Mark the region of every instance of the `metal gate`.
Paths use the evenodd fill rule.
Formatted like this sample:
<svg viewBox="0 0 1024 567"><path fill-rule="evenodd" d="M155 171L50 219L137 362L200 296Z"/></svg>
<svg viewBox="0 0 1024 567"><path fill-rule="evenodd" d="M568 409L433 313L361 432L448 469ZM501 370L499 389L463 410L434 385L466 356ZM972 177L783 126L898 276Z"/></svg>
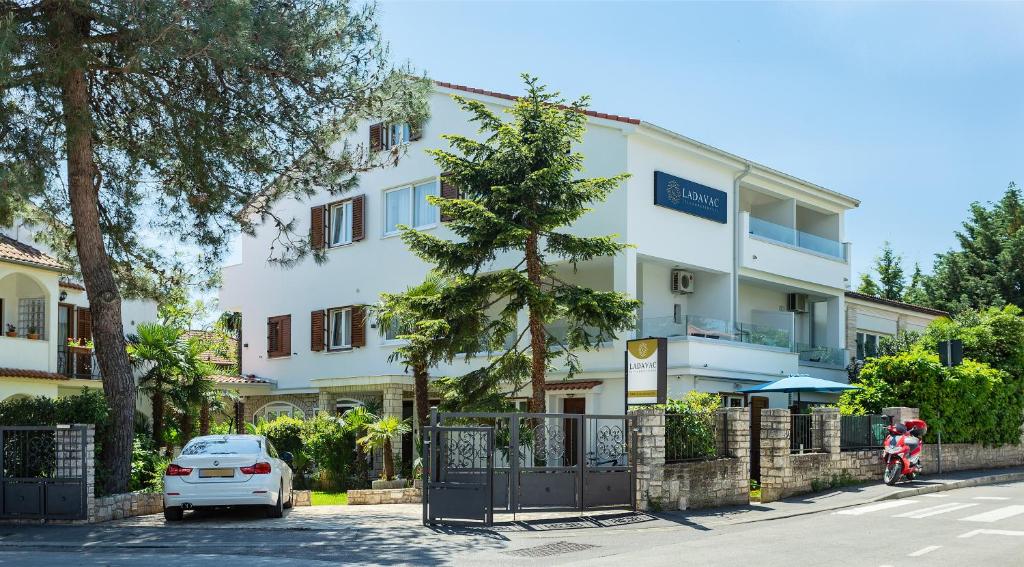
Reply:
<svg viewBox="0 0 1024 567"><path fill-rule="evenodd" d="M625 415L597 415L550 413L441 413L431 410L431 423L424 435L425 472L423 521L481 519L485 514L480 506L489 506L488 510L509 513L545 510L584 510L605 507L627 507L635 509L636 437L635 417ZM452 502L472 484L474 490L482 490L485 476L490 484L490 498ZM489 431L487 445L483 444L483 431Z"/></svg>
<svg viewBox="0 0 1024 567"><path fill-rule="evenodd" d="M9 518L77 520L86 518L87 482L87 429L83 426L60 427L10 426L0 428L0 517Z"/></svg>

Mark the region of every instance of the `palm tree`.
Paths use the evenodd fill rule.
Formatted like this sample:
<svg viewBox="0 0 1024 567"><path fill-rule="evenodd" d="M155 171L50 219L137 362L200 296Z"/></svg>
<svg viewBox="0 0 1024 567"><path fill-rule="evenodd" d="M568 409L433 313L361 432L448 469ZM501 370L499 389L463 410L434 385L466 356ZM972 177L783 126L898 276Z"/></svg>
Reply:
<svg viewBox="0 0 1024 567"><path fill-rule="evenodd" d="M342 423L344 428L357 436L363 435L368 425L380 418L368 408L364 406L357 406L346 411L342 416ZM354 476L362 478L364 481L368 479L369 472L368 465L368 457L365 452L363 447L357 443L356 446L356 464Z"/></svg>
<svg viewBox="0 0 1024 567"><path fill-rule="evenodd" d="M382 479L391 481L394 477L394 457L392 449L392 438L410 433L411 427L407 421L394 416L386 416L370 422L365 427L366 434L357 440L357 445L374 449L381 449L383 453L383 465Z"/></svg>
<svg viewBox="0 0 1024 567"><path fill-rule="evenodd" d="M128 337L128 350L133 366L137 369L144 369L139 382L140 390L151 398L152 405L152 438L157 448L164 446L164 434L167 392L183 360L179 339L182 331L170 326L156 323L140 323L135 334Z"/></svg>

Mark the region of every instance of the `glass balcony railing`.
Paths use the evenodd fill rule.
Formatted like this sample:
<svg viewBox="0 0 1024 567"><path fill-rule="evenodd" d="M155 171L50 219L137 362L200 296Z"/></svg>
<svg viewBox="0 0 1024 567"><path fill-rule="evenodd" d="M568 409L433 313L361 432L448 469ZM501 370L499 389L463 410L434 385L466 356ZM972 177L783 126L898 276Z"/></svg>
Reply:
<svg viewBox="0 0 1024 567"><path fill-rule="evenodd" d="M707 339L722 340L787 349L791 348L792 342L789 330L770 326L739 322L733 324L728 321L696 315L687 315L679 322L673 317L663 317L645 318L641 322L638 336L643 337L651 336L673 338L693 337Z"/></svg>
<svg viewBox="0 0 1024 567"><path fill-rule="evenodd" d="M843 243L759 218L750 215L749 220L749 234L788 245L794 246L846 261L846 248Z"/></svg>
<svg viewBox="0 0 1024 567"><path fill-rule="evenodd" d="M815 364L839 368L845 368L849 361L847 350L842 348L822 347L801 343L796 343L795 349L799 356L800 363L804 363Z"/></svg>

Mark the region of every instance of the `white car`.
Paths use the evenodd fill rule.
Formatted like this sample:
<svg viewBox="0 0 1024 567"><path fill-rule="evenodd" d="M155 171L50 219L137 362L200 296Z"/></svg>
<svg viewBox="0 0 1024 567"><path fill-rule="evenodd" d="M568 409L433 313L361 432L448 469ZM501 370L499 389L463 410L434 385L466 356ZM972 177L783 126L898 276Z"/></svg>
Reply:
<svg viewBox="0 0 1024 567"><path fill-rule="evenodd" d="M285 451L279 454L265 437L256 435L215 435L194 438L186 444L180 455L169 464L164 475L164 513L166 521L180 521L185 510L209 507L244 506L265 506L269 517L280 518L284 509L292 506L292 471L289 466L293 456Z"/></svg>

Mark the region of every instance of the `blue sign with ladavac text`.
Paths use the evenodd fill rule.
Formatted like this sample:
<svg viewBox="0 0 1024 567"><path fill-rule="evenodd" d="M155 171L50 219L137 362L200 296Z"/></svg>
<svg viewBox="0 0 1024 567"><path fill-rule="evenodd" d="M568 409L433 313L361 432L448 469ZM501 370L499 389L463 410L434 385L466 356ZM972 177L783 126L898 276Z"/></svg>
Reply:
<svg viewBox="0 0 1024 567"><path fill-rule="evenodd" d="M720 223L727 223L727 194L723 191L659 171L655 171L654 204L711 220Z"/></svg>

